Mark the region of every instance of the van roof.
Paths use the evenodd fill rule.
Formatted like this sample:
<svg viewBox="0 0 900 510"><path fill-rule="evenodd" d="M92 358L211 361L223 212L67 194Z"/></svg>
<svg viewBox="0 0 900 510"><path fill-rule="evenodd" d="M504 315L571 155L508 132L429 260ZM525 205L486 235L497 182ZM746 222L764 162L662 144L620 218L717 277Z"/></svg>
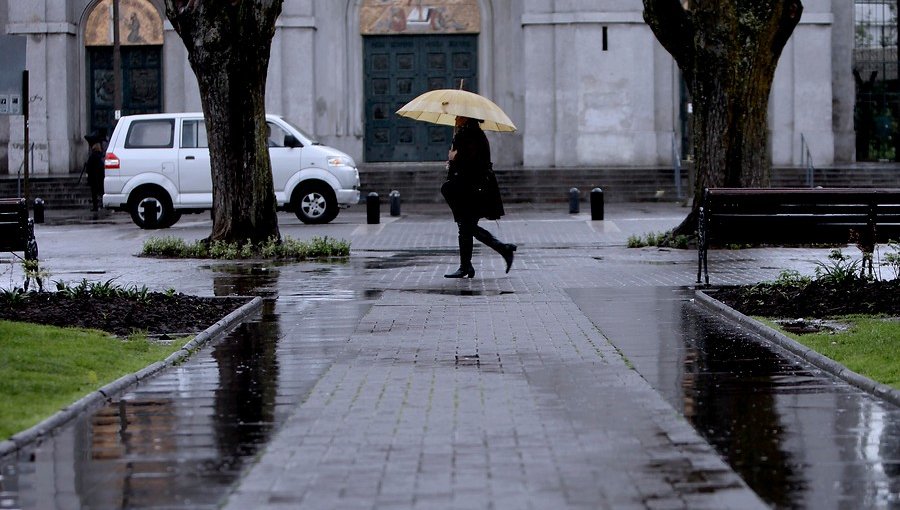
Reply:
<svg viewBox="0 0 900 510"><path fill-rule="evenodd" d="M156 119L179 118L203 118L203 112L171 112L169 113L160 113L142 114L126 115L121 117L121 119ZM266 114L266 119L281 118L281 115L270 114Z"/></svg>

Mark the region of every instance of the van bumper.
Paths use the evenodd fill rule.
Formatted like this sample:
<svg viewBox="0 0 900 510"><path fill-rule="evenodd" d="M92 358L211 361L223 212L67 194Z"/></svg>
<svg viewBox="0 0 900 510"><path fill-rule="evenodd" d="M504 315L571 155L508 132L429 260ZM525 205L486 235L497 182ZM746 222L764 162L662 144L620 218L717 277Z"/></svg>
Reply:
<svg viewBox="0 0 900 510"><path fill-rule="evenodd" d="M347 207L358 204L359 202L360 193L359 190L345 189L336 190L336 197L338 204L342 207Z"/></svg>
<svg viewBox="0 0 900 510"><path fill-rule="evenodd" d="M115 209L119 210L123 209L127 201L128 196L124 194L104 194L102 197L102 207L108 209Z"/></svg>

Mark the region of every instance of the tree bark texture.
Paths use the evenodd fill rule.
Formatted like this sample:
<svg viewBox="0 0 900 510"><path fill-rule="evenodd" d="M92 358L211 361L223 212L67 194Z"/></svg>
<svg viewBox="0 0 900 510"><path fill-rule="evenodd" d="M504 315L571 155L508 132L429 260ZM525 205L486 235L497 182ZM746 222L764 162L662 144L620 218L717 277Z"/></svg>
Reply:
<svg viewBox="0 0 900 510"><path fill-rule="evenodd" d="M270 238L280 239L270 161L266 140L265 105L265 87L272 40L283 0L165 0L167 16L186 46L189 62L198 80L209 145L213 188L213 225L210 241L263 242Z"/></svg>
<svg viewBox="0 0 900 510"><path fill-rule="evenodd" d="M768 139L768 101L777 63L786 43L800 19L803 8L801 0L692 0L686 9L680 0L644 0L644 18L663 47L673 56L683 75L692 99L693 114L692 123L696 176L692 212L675 233L692 233L696 227L695 219L704 187L769 187L771 160Z"/></svg>

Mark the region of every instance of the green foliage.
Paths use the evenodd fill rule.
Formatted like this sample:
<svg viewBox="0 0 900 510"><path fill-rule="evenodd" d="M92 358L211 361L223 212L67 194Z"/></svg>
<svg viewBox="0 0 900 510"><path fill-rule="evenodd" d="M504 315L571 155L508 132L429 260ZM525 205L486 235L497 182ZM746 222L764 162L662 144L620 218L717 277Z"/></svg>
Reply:
<svg viewBox="0 0 900 510"><path fill-rule="evenodd" d="M260 258L265 259L290 260L296 261L323 258L346 257L350 254L350 242L327 237L314 237L307 241L299 241L286 236L282 241L272 237L265 242L255 245L249 241L242 243L228 243L221 241L206 242L201 239L190 244L179 238L169 237L148 239L143 246L141 255L146 256L178 258L206 258L231 260Z"/></svg>
<svg viewBox="0 0 900 510"><path fill-rule="evenodd" d="M627 248L638 248L646 246L646 244L641 236L635 235L630 235L627 240Z"/></svg>
<svg viewBox="0 0 900 510"><path fill-rule="evenodd" d="M634 235L629 236L626 243L628 248L638 248L647 246L660 247L669 247L679 249L687 249L690 243L691 236L683 235L672 236L671 230L667 232L647 232L644 236Z"/></svg>
<svg viewBox="0 0 900 510"><path fill-rule="evenodd" d="M0 320L0 440L34 425L87 394L124 375L135 372L152 363L163 359L176 350L185 342L176 342L169 346L148 341L145 337L133 337L123 341L101 331L70 328L61 328Z"/></svg>
<svg viewBox="0 0 900 510"><path fill-rule="evenodd" d="M838 285L852 281L860 278L859 274L861 266L861 260L853 260L850 256L844 255L840 249L833 249L830 253L828 258L832 262L816 262L815 272L817 281L821 281Z"/></svg>
<svg viewBox="0 0 900 510"><path fill-rule="evenodd" d="M795 270L782 270L777 279L773 282L775 286L788 287L804 287L813 281L811 277L800 275L802 274Z"/></svg>
<svg viewBox="0 0 900 510"><path fill-rule="evenodd" d="M149 301L150 290L144 285L139 287L135 284L130 286L121 286L114 283L115 278L102 282L93 282L83 279L77 284L73 285L60 281L55 281L56 291L70 298L85 297L101 298L124 297L143 302Z"/></svg>
<svg viewBox="0 0 900 510"><path fill-rule="evenodd" d="M900 277L900 244L896 241L889 241L888 246L892 251L884 255L882 265L887 265L893 272L895 279Z"/></svg>
<svg viewBox="0 0 900 510"><path fill-rule="evenodd" d="M26 298L26 292L22 288L14 287L13 288L0 290L0 301L2 301L8 305L13 307L22 304Z"/></svg>

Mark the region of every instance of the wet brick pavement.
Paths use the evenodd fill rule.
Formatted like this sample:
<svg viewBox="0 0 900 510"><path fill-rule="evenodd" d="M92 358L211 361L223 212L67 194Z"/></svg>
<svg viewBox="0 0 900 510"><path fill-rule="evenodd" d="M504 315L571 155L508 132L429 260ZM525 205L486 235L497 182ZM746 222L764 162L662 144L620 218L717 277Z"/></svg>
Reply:
<svg viewBox="0 0 900 510"><path fill-rule="evenodd" d="M513 270L504 275L502 259L482 246L476 247L474 280L446 280L441 275L456 268L455 227L440 208L413 209L400 219L383 215L381 225L365 225L365 210L344 211L332 225L305 226L289 215L280 216L282 233L301 240L321 234L352 241L352 262L322 287L306 288L310 275L328 271L313 263L272 267L264 293L276 297L271 312L278 316L279 353L297 348L295 357L281 357L279 372L307 371L294 402L277 408L285 417L230 491L225 508L767 508L761 500L682 416L623 356L618 346L628 339L605 336L572 298L573 289L593 289L609 300L621 295L622 314L634 322L653 321L654 310L627 307L628 288L669 289L693 286L696 278L696 251L625 247L628 236L663 231L680 221L687 210L668 204L609 204L603 223L561 210L512 207L506 219L482 224L503 240L520 245ZM224 263L133 258L143 240L159 233L143 232L116 217L109 223L38 227L41 255L56 280L107 279L203 295L259 291L259 282L244 285L240 277L223 276ZM774 279L785 268L810 274L827 249L755 249L710 253L711 281L716 284L742 284ZM303 309L326 293L366 302L339 339L330 336L325 348L304 343ZM188 216L164 234L196 239L209 232L208 219Z"/></svg>

